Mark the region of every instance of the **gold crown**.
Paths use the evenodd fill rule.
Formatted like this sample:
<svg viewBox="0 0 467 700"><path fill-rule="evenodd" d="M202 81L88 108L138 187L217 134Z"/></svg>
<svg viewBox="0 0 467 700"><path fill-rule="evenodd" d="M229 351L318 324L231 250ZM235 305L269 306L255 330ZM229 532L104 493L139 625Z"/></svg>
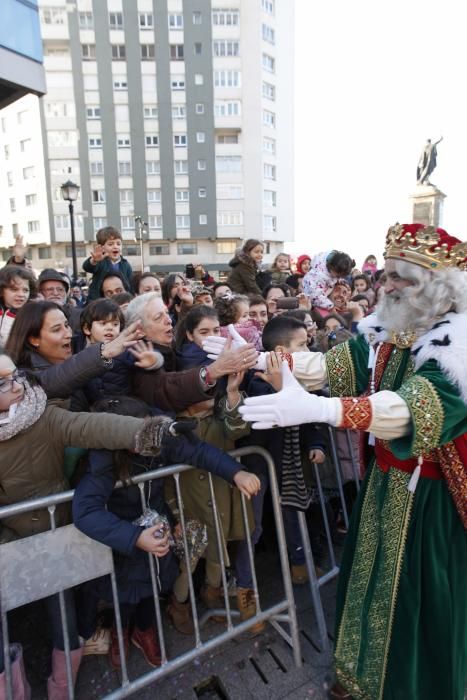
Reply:
<svg viewBox="0 0 467 700"><path fill-rule="evenodd" d="M449 236L450 241L441 241L449 235L432 226L426 226L413 231L406 231L406 225L397 224L389 228L386 239L384 257L407 261L431 270L443 268L457 268L467 271L467 242L451 243L453 238Z"/></svg>

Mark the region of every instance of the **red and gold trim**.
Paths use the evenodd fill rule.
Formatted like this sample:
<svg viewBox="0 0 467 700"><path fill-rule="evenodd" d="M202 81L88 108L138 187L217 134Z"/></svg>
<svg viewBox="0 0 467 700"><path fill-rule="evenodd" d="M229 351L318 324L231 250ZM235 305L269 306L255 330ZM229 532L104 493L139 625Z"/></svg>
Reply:
<svg viewBox="0 0 467 700"><path fill-rule="evenodd" d="M293 355L290 353L285 352L287 353L281 353L281 357L282 361L287 361L290 370L293 374Z"/></svg>
<svg viewBox="0 0 467 700"><path fill-rule="evenodd" d="M342 421L339 427L346 429L353 429L365 431L368 430L372 420L372 407L370 399L366 397L360 398L341 398L342 412Z"/></svg>
<svg viewBox="0 0 467 700"><path fill-rule="evenodd" d="M436 450L439 457L441 469L454 502L457 510L465 528L467 529L467 435L465 434L452 441L447 443Z"/></svg>

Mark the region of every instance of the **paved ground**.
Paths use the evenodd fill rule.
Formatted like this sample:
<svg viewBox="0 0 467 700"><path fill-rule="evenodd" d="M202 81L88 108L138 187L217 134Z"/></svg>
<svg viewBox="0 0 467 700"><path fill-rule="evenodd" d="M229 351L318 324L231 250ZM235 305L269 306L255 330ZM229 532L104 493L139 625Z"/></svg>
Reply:
<svg viewBox="0 0 467 700"><path fill-rule="evenodd" d="M320 653L318 636L311 604L310 592L308 586L296 586L294 590L296 600L303 661L302 668L295 668L290 648L270 624L264 633L253 639L245 635L218 648L215 653L200 656L195 662L135 693L131 696L143 700L195 700L199 698L207 700L320 700L325 697L332 675L329 655ZM10 619L11 640L23 642L28 677L33 687L33 700L46 700L45 680L49 671L50 647L43 634L47 623L39 604L34 604L15 612ZM112 669L105 656L89 656L84 659L80 671L76 693L77 700L99 700L120 686L118 674ZM282 592L281 582L277 580L278 560L274 550L260 552L257 558L257 567L263 607L280 599ZM164 613L164 624L169 658L174 658L192 647L193 640L176 633ZM130 680L150 671L139 651L131 647L129 666ZM323 590L328 629L332 634L333 624L335 582L330 582ZM220 634L224 627L211 621L203 629L203 640Z"/></svg>

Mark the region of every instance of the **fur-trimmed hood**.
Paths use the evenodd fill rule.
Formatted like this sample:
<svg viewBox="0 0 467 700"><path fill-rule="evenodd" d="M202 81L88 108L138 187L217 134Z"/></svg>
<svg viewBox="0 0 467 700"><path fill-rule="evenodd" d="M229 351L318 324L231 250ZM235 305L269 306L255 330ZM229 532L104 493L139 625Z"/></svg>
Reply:
<svg viewBox="0 0 467 700"><path fill-rule="evenodd" d="M447 378L458 390L463 400L467 405L467 313L460 313L450 312L434 324L432 328L417 339L411 349L411 354L413 358L416 370L429 360L435 360ZM364 336L371 347L380 342L391 342L387 332L380 324L376 312L363 319L358 325L358 332Z"/></svg>

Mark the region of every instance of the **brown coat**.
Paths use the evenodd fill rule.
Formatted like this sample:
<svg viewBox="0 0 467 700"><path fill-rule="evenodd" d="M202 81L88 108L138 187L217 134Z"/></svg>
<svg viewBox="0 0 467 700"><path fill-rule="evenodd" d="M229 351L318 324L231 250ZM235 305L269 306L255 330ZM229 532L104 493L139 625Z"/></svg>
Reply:
<svg viewBox="0 0 467 700"><path fill-rule="evenodd" d="M74 413L49 404L39 420L30 428L7 440L0 442L0 507L27 500L59 493L69 488L63 473L64 448L68 446L109 450L134 448L135 433L144 423L143 419L106 414ZM50 529L49 512L45 509L16 515L0 520L0 544L15 539L26 537ZM60 526L70 521L68 506L58 506L56 512L56 524Z"/></svg>
<svg viewBox="0 0 467 700"><path fill-rule="evenodd" d="M227 280L227 283L234 292L241 294L254 294L261 295L261 290L256 280L258 270L253 259L245 253L239 253L229 262L229 266L232 268Z"/></svg>
<svg viewBox="0 0 467 700"><path fill-rule="evenodd" d="M182 411L194 404L212 398L210 394L205 392L199 379L199 367L177 372L166 372L164 368L151 372L136 368L132 372L132 383L133 393L149 405L154 406L163 411L176 412Z"/></svg>

